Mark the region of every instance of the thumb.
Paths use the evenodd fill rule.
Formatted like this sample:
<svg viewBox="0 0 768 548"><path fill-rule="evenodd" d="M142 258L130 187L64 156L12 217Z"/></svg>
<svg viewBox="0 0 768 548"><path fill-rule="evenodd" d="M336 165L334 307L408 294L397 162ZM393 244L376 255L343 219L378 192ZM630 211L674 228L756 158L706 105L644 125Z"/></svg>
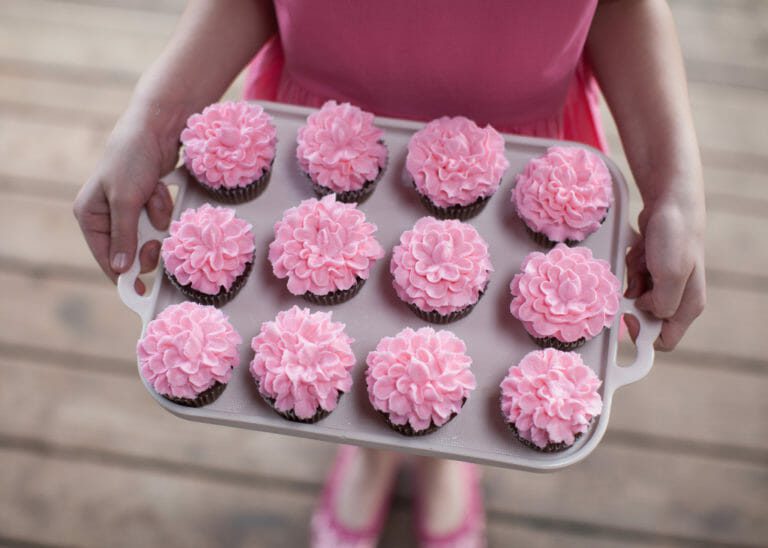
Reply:
<svg viewBox="0 0 768 548"><path fill-rule="evenodd" d="M138 201L122 198L110 199L110 264L115 273L122 273L128 270L134 259L137 243L138 218L140 213L141 205Z"/></svg>

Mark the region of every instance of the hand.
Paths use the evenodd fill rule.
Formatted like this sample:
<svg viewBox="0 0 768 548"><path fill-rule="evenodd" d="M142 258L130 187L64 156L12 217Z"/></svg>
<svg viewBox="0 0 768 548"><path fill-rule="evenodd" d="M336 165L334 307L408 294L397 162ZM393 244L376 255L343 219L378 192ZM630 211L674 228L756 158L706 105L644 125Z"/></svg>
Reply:
<svg viewBox="0 0 768 548"><path fill-rule="evenodd" d="M144 117L129 110L120 120L110 136L105 151L94 174L80 190L74 204L74 212L90 250L104 273L114 282L119 274L127 271L134 259L136 251L138 219L141 208L146 206L150 221L159 230L167 228L173 206L170 194L160 179L174 168L178 155L178 136L164 138L148 124L143 121ZM160 249L159 242L149 242L140 251L142 272L151 271L157 263ZM137 282L137 292L144 293L143 283Z"/></svg>
<svg viewBox="0 0 768 548"><path fill-rule="evenodd" d="M639 216L640 239L631 249L627 256L628 289L625 294L628 298L638 298L637 306L663 320L661 334L656 343L656 349L668 351L675 347L695 318L701 314L706 303L704 253L704 206L678 205L686 200L658 200L645 207ZM627 326L634 341L639 327L633 318L627 316Z"/></svg>

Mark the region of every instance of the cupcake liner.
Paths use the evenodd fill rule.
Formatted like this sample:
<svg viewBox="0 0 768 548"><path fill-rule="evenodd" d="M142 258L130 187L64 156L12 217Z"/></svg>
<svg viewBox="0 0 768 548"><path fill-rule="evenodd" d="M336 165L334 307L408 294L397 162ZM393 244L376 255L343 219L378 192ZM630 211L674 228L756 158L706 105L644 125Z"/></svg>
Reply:
<svg viewBox="0 0 768 548"><path fill-rule="evenodd" d="M374 180L365 182L361 189L341 192L335 192L329 188L318 184L311 180L313 189L318 198L321 198L329 194L335 194L337 201L345 203L354 203L361 204L367 200L373 192L378 182L378 177Z"/></svg>
<svg viewBox="0 0 768 548"><path fill-rule="evenodd" d="M544 234L534 230L524 222L524 225L527 233L535 243L548 249L552 248L560 242L556 242L550 239ZM578 240L566 239L564 243L569 247L573 247L580 244L585 240ZM605 217L600 222L601 226L607 218L607 211Z"/></svg>
<svg viewBox="0 0 768 548"><path fill-rule="evenodd" d="M283 411L278 410L275 406L275 399L269 397L258 391L264 401L268 404L273 411L285 419L290 421L305 424L314 424L331 414L332 411L325 410L321 407L318 407L314 415L306 419L298 417L293 410ZM338 396L337 403L345 393L343 392L337 391ZM259 382L255 382L258 389L259 387Z"/></svg>
<svg viewBox="0 0 768 548"><path fill-rule="evenodd" d="M271 176L272 164L260 177L244 187L240 187L228 188L224 187L214 188L202 181L194 177L202 189L210 196L220 202L233 205L247 202L256 198L265 190L268 185Z"/></svg>
<svg viewBox="0 0 768 548"><path fill-rule="evenodd" d="M437 218L442 219L455 219L464 221L473 217L480 213L490 200L491 196L480 197L472 203L465 206L458 205L447 207L442 207L438 206L428 197L419 192L414 182L413 185L424 207Z"/></svg>
<svg viewBox="0 0 768 548"><path fill-rule="evenodd" d="M226 384L216 381L211 387L201 393L194 399L183 398L166 395L162 395L162 397L174 403L189 407L201 407L209 404L215 401L223 392L226 387Z"/></svg>
<svg viewBox="0 0 768 548"><path fill-rule="evenodd" d="M415 431L408 421L402 425L396 425L389 420L389 414L381 411L377 412L384 417L388 425L395 431L402 435L410 437L415 437L424 436L434 432L452 421L458 414L458 412L454 412L443 425L438 426L432 420L426 429ZM462 401L462 409L468 399L465 397Z"/></svg>
<svg viewBox="0 0 768 548"><path fill-rule="evenodd" d="M554 348L563 351L572 351L584 345L586 341L585 337L580 338L575 341L569 342L562 341L553 336L540 338L529 334L535 343L542 348Z"/></svg>
<svg viewBox="0 0 768 548"><path fill-rule="evenodd" d="M488 285L487 283L484 289L479 293L477 301L463 308L445 315L441 314L436 311L425 311L421 309L413 303L407 303L409 308L420 318L430 323L442 325L454 322L468 316L486 292Z"/></svg>
<svg viewBox="0 0 768 548"><path fill-rule="evenodd" d="M323 295L317 295L310 292L307 292L302 295L304 299L314 304L323 305L333 305L340 304L349 300L358 293L365 283L365 279L358 277L355 284L346 290L339 290Z"/></svg>
<svg viewBox="0 0 768 548"><path fill-rule="evenodd" d="M542 448L530 441L522 437L516 427L513 423L506 423L512 431L516 439L521 443L527 447L542 453L552 453L561 452L571 447L574 444L566 444L565 442L551 443ZM580 438L582 434L579 433L574 436L575 438L574 442Z"/></svg>
<svg viewBox="0 0 768 548"><path fill-rule="evenodd" d="M219 308L233 299L240 291L247 281L252 269L253 259L247 263L244 270L234 281L228 290L223 288L216 294L212 295L201 292L192 288L191 284L183 285L177 280L175 276L166 269L165 273L171 284L189 299L200 304L214 306Z"/></svg>

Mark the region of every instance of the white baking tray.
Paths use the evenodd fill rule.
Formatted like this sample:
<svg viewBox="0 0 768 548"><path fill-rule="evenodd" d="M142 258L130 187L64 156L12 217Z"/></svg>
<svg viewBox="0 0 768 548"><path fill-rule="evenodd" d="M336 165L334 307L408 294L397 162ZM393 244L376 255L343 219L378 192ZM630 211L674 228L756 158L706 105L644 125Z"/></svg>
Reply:
<svg viewBox="0 0 768 548"><path fill-rule="evenodd" d="M270 182L263 194L253 201L235 207L237 215L253 223L256 243L256 258L250 278L237 297L222 308L243 338L240 363L222 397L204 408L182 407L161 397L145 384L157 403L175 415L190 420L481 463L489 465L540 471L559 469L582 460L594 450L606 431L615 391L646 376L653 365L653 342L660 332L660 322L635 308L633 300L621 299L621 311L636 316L641 326L635 362L622 368L616 361L619 321L578 350L602 380L603 411L586 434L565 452L544 454L525 447L514 438L499 411L499 385L510 366L537 347L509 311L509 284L526 254L540 248L529 239L509 200L516 176L531 158L543 154L549 146L563 142L506 135L506 155L510 164L499 189L482 213L470 221L489 244L494 270L487 293L467 318L435 329L450 329L466 342L478 386L456 418L433 434L421 437L405 437L391 430L369 404L364 380L365 358L382 337L394 335L406 326L417 328L429 324L417 318L396 296L389 271L391 253L401 234L427 213L419 201L404 168L409 138L424 124L377 117L376 124L384 130L390 163L372 196L360 207L379 228L377 236L388 254L374 265L370 278L359 294L346 303L330 307L315 306L287 292L285 281L274 278L266 251L273 237L273 226L285 210L314 195L308 180L299 170L295 155L297 131L313 109L263 102L264 108L274 117L278 132L277 154ZM298 424L279 417L259 396L248 369L253 354L249 343L262 324L293 305L332 310L334 319L345 322L357 359L352 390L328 417L315 424ZM615 201L602 228L584 242L598 258L606 259L619 279L624 279L626 250L635 236L627 220L628 190L622 174L611 160L604 157L613 177ZM164 277L161 267L157 270L151 292L142 298L132 289L139 270L138 258L130 270L119 278L118 289L122 301L139 315L144 326L169 304L183 301L183 297ZM196 207L210 200L181 168L167 177L164 182L178 187L173 217L188 207ZM167 235L154 229L143 211L139 225L139 244Z"/></svg>

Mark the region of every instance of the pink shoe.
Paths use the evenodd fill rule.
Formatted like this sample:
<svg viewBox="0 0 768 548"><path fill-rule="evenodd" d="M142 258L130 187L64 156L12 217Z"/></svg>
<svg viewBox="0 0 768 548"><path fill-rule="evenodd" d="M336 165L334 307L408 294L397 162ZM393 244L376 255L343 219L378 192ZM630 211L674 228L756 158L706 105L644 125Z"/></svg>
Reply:
<svg viewBox="0 0 768 548"><path fill-rule="evenodd" d="M421 489L416 493L415 504L416 531L419 545L424 548L485 548L487 544L486 531L486 521L479 466L463 462L461 469L468 486L469 498L467 512L464 520L458 528L453 531L437 535L429 532L426 527L421 493Z"/></svg>
<svg viewBox="0 0 768 548"><path fill-rule="evenodd" d="M335 501L342 476L351 460L360 448L354 446L341 445L332 468L326 480L320 500L311 520L311 540L310 547L315 548L374 548L377 544L385 523L390 507L394 483L385 497L372 522L366 527L362 529L350 529L339 523L335 513Z"/></svg>

